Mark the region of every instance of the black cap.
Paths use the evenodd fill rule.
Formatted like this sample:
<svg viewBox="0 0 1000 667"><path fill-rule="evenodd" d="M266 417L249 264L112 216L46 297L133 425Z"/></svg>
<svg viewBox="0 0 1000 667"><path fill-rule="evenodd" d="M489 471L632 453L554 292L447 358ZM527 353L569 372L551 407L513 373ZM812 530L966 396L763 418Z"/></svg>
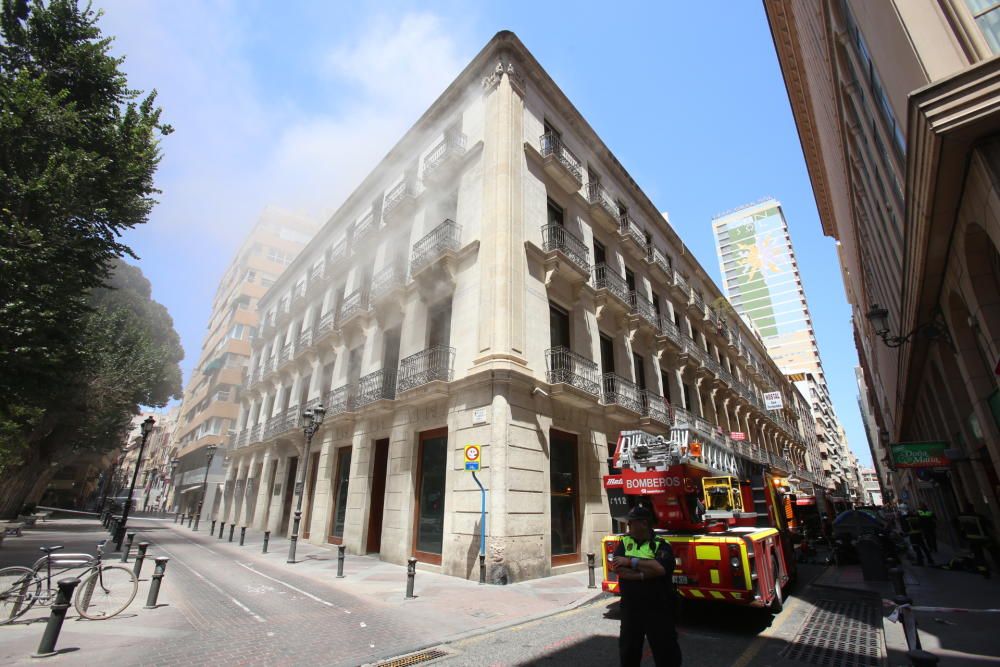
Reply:
<svg viewBox="0 0 1000 667"><path fill-rule="evenodd" d="M630 510L626 516L626 521L645 521L648 523L654 522L655 516L653 512L648 508L642 505L637 505Z"/></svg>

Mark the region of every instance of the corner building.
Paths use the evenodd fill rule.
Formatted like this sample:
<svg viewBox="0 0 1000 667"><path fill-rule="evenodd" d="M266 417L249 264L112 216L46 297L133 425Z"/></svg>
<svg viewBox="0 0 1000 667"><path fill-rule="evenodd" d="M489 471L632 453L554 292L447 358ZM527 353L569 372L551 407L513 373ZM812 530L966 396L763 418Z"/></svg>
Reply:
<svg viewBox="0 0 1000 667"><path fill-rule="evenodd" d="M791 472L803 466L805 447L800 418L809 411L755 338L739 321L726 322L706 303L722 295L682 246L677 234L513 33L498 33L339 209L259 303L261 319L230 457L227 488L246 489L246 496L226 503L220 519L286 535L291 530L297 469L303 456L302 411L321 402L327 415L307 454L302 538L315 543L344 543L350 553L369 553L398 564L414 554L428 568L459 577L477 578L481 493L462 463L464 445L480 445L487 500L487 580L502 584L582 567L613 525L602 479L619 430L639 427L702 441L707 460L731 470L762 464ZM761 399L765 389L784 392L786 410L768 414Z"/></svg>

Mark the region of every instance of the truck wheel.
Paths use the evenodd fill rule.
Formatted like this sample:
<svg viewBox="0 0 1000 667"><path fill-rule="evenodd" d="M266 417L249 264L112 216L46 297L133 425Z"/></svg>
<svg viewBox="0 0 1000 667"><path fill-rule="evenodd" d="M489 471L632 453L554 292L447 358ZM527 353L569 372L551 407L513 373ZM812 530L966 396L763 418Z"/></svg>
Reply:
<svg viewBox="0 0 1000 667"><path fill-rule="evenodd" d="M777 563L776 561L773 566L773 577L774 581L773 590L773 598L771 602L768 606L768 611L774 614L780 613L783 609L783 593L779 577L779 571Z"/></svg>

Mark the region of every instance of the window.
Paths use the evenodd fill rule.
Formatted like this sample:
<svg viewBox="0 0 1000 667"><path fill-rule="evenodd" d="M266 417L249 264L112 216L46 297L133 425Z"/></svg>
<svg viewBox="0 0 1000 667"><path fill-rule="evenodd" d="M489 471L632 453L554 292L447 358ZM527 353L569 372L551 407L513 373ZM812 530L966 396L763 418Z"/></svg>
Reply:
<svg viewBox="0 0 1000 667"><path fill-rule="evenodd" d="M595 238L594 241L594 249L595 265L606 264L606 251L605 246L601 243Z"/></svg>
<svg viewBox="0 0 1000 667"><path fill-rule="evenodd" d="M1000 0L965 0L965 3L972 14L984 37L994 54L1000 53L1000 10Z"/></svg>
<svg viewBox="0 0 1000 667"><path fill-rule="evenodd" d="M447 429L421 433L418 447L416 488L417 492L416 512L417 516L414 538L414 551L418 559L440 565L444 533L444 510L447 452Z"/></svg>
<svg viewBox="0 0 1000 667"><path fill-rule="evenodd" d="M569 318L568 313L557 306L550 304L550 346L553 348L563 347L567 349L571 348L570 341Z"/></svg>
<svg viewBox="0 0 1000 667"><path fill-rule="evenodd" d="M351 459L352 448L348 446L337 450L335 474L333 478L333 490L334 506L330 532L328 542L338 544L342 543L345 527Z"/></svg>
<svg viewBox="0 0 1000 667"><path fill-rule="evenodd" d="M610 337L600 334L600 341L601 374L615 373L614 354L613 342Z"/></svg>
<svg viewBox="0 0 1000 667"><path fill-rule="evenodd" d="M663 396L667 402L671 402L670 391L669 372L661 368L660 371L661 378L661 382L663 387Z"/></svg>
<svg viewBox="0 0 1000 667"><path fill-rule="evenodd" d="M286 266L291 263L291 256L276 248L268 248L267 259L270 261Z"/></svg>
<svg viewBox="0 0 1000 667"><path fill-rule="evenodd" d="M625 280L627 284L629 292L634 292L636 289L636 285L635 274L631 270L626 267L625 270Z"/></svg>
<svg viewBox="0 0 1000 667"><path fill-rule="evenodd" d="M564 212L562 208L552 200L548 198L547 203L547 213L548 217L547 221L549 225L554 225L564 226Z"/></svg>
<svg viewBox="0 0 1000 667"><path fill-rule="evenodd" d="M646 390L645 367L645 363L644 358L640 355L633 353L633 367L635 378L635 383L639 390Z"/></svg>
<svg viewBox="0 0 1000 667"><path fill-rule="evenodd" d="M550 473L551 549L553 566L579 561L579 539L577 439L575 435L555 430L550 430Z"/></svg>
<svg viewBox="0 0 1000 667"><path fill-rule="evenodd" d="M429 322L428 347L442 346L446 347L450 346L451 310L451 300L450 298L431 307L428 314Z"/></svg>

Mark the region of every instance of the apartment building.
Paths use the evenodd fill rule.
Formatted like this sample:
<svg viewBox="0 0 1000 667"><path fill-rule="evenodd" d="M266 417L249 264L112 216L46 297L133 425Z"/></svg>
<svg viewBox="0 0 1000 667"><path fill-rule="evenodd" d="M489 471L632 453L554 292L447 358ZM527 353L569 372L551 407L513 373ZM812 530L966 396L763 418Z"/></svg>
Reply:
<svg viewBox="0 0 1000 667"><path fill-rule="evenodd" d="M603 481L619 430L641 428L702 443L705 461L742 474L766 465L811 485L820 479L805 468L808 406L740 318L726 318L709 304L722 297L701 265L682 249L680 238L591 127L513 33L497 34L344 203L257 305L261 316L218 519L280 534L292 531L295 491L304 493L301 538L400 563L415 555L428 568L454 576L477 578L480 534L486 531L488 581L501 584L580 568L613 526ZM480 522L480 490L463 464L463 448L479 444L487 505L486 526ZM301 427L303 410L322 404L326 417L307 453ZM776 392L784 398L781 410L765 410L764 392Z"/></svg>
<svg viewBox="0 0 1000 667"><path fill-rule="evenodd" d="M846 499L860 500L860 485L852 481L857 475L847 473L850 450L832 403L804 290L786 219L780 202L772 198L765 199L733 209L715 217L712 224L725 295L735 312L751 321L763 340L771 357L808 400L817 436L822 468L828 487Z"/></svg>
<svg viewBox="0 0 1000 667"><path fill-rule="evenodd" d="M923 501L946 520L968 501L1000 526L1000 376L997 369L1000 356L1000 150L1000 98L995 91L1000 74L1000 4L978 0L825 0L821 2L764 1L825 233L837 239L845 287L851 305L859 356L876 429L868 429L882 455L874 461L881 477L888 478L887 500L904 500L912 507ZM900 455L919 442L936 442L947 458L932 468L901 468L891 452L893 443Z"/></svg>
<svg viewBox="0 0 1000 667"><path fill-rule="evenodd" d="M258 327L257 302L278 279L316 232L318 225L305 218L269 207L263 212L229 264L217 288L198 363L186 385L178 419L172 434L172 458L178 458L178 465L173 467L173 491L170 509L191 514L197 511L205 481L208 446L224 447L238 415L245 368L251 355L251 340ZM216 502L226 460L222 450L212 458L205 500L206 515Z"/></svg>

